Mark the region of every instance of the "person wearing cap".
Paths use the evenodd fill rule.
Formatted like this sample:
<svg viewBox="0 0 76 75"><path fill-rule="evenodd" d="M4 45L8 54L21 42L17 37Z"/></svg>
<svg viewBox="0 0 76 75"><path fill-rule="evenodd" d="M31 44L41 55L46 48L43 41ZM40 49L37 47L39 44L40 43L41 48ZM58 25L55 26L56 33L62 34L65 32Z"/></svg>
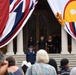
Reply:
<svg viewBox="0 0 76 75"><path fill-rule="evenodd" d="M35 50L34 50L32 45L31 44L26 52L26 61L32 63L30 64L34 64L36 60L36 54Z"/></svg>
<svg viewBox="0 0 76 75"><path fill-rule="evenodd" d="M63 58L60 62L60 72L59 70L60 75L70 75L69 62L69 60L65 58Z"/></svg>
<svg viewBox="0 0 76 75"><path fill-rule="evenodd" d="M25 75L57 75L56 71L54 67L46 63L50 62L49 61L49 57L48 54L45 50L41 49L38 51L37 52L36 59L36 63L34 64L29 68L27 70Z"/></svg>

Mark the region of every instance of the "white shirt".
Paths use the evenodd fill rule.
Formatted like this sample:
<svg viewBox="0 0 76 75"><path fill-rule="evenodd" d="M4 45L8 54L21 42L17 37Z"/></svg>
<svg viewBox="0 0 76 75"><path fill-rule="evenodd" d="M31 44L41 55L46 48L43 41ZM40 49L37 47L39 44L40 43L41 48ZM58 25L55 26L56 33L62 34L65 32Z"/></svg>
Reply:
<svg viewBox="0 0 76 75"><path fill-rule="evenodd" d="M72 69L70 73L70 75L76 75L76 67L72 68Z"/></svg>

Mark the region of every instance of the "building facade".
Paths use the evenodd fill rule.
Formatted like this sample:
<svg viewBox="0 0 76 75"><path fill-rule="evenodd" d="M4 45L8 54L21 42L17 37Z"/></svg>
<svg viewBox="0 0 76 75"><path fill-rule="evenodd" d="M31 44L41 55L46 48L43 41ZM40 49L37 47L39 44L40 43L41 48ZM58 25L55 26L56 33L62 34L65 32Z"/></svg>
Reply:
<svg viewBox="0 0 76 75"><path fill-rule="evenodd" d="M4 52L4 53L8 55L11 54L25 54L25 52L27 48L28 39L30 36L34 36L32 37L36 40L34 41L38 41L41 35L42 37L42 34L45 38L46 40L50 34L51 36L56 35L60 35L61 37L61 54L67 54L71 53L72 54L76 54L76 50L75 52L76 47L76 43L74 39L70 37L67 33L58 22L56 18L54 16L46 0L39 0L38 4L37 4L36 8L32 14L28 21L20 32L15 39L11 41L8 45L0 49ZM37 51L37 47L36 45L36 49Z"/></svg>

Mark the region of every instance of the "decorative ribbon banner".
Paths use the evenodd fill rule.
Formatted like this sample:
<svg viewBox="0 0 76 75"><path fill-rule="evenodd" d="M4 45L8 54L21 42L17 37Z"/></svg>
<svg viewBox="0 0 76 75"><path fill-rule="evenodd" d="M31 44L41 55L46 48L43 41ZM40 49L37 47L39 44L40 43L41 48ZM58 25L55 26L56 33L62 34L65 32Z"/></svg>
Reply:
<svg viewBox="0 0 76 75"><path fill-rule="evenodd" d="M3 0L5 1L1 0L0 1L0 48L6 45L15 38L15 37L20 31L26 23L31 15L33 11L34 10L36 5L38 1L36 0Z"/></svg>
<svg viewBox="0 0 76 75"><path fill-rule="evenodd" d="M76 0L47 0L50 6L50 7L52 10L55 16L60 23L69 34L75 39L76 39Z"/></svg>

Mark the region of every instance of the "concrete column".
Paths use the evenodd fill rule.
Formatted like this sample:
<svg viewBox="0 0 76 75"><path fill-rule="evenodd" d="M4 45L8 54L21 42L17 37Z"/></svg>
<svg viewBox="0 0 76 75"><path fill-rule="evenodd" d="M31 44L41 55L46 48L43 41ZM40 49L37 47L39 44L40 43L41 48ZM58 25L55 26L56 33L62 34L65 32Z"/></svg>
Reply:
<svg viewBox="0 0 76 75"><path fill-rule="evenodd" d="M17 37L17 53L15 54L20 55L24 54L23 49L23 30L21 30Z"/></svg>
<svg viewBox="0 0 76 75"><path fill-rule="evenodd" d="M7 46L7 51L6 55L14 55L13 48L13 41L11 41Z"/></svg>
<svg viewBox="0 0 76 75"><path fill-rule="evenodd" d="M68 41L67 32L63 29L65 28L61 27L61 47L62 51L61 49L61 54L69 54L68 49Z"/></svg>
<svg viewBox="0 0 76 75"><path fill-rule="evenodd" d="M76 54L76 42L74 38L72 38L72 49L71 54Z"/></svg>

